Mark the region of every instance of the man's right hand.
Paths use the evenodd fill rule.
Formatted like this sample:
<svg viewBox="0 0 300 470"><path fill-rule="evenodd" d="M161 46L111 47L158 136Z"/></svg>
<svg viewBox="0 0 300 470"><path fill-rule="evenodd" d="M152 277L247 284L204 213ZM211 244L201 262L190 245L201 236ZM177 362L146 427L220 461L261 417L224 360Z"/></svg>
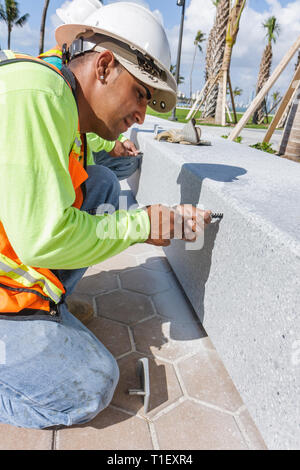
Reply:
<svg viewBox="0 0 300 470"><path fill-rule="evenodd" d="M190 204L183 204L173 207L169 207L159 204L155 205L149 206L146 209L150 220L151 230L149 237L145 242L158 246L166 246L170 245L171 239L180 239L187 241L194 242L200 234L203 234L204 229L211 221L211 211L204 211L195 207Z"/></svg>

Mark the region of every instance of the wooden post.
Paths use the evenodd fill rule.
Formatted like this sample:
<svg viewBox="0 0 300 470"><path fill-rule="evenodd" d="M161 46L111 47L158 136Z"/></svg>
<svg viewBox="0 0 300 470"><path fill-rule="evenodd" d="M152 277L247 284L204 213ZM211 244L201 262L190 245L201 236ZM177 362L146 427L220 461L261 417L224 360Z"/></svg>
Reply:
<svg viewBox="0 0 300 470"><path fill-rule="evenodd" d="M230 72L228 75L228 81L230 93L232 106L233 112L234 113L235 125L237 122L237 117L234 98L231 82L230 76Z"/></svg>
<svg viewBox="0 0 300 470"><path fill-rule="evenodd" d="M231 123L233 122L232 119L229 107L226 101L225 103L225 107L229 120Z"/></svg>
<svg viewBox="0 0 300 470"><path fill-rule="evenodd" d="M206 82L200 93L193 106L188 114L185 119L188 120L192 117L193 113L196 109L198 105L201 101L205 90L208 84L208 81L206 81Z"/></svg>
<svg viewBox="0 0 300 470"><path fill-rule="evenodd" d="M227 70L223 71L223 94L222 98L221 121L222 126L226 126L226 104L227 86Z"/></svg>
<svg viewBox="0 0 300 470"><path fill-rule="evenodd" d="M188 120L194 116L197 112L201 105L210 94L218 78L218 74L216 76L212 82L208 80L201 91L200 94L193 107L190 111L188 115L186 116L185 120ZM206 89L210 82L211 82L211 84L206 94L204 93Z"/></svg>
<svg viewBox="0 0 300 470"><path fill-rule="evenodd" d="M241 119L229 135L227 140L233 141L240 133L247 123L250 117L260 104L266 95L272 87L276 81L288 64L300 46L300 35L293 45L278 65L270 77L257 95L254 99L249 107Z"/></svg>
<svg viewBox="0 0 300 470"><path fill-rule="evenodd" d="M270 140L281 118L293 95L298 87L300 78L300 63L294 75L290 85L287 90L275 115L271 123L263 140L263 142L264 142L268 143Z"/></svg>
<svg viewBox="0 0 300 470"><path fill-rule="evenodd" d="M287 121L284 130L279 150L279 155L294 161L300 162L300 86L299 86L295 95L293 103L289 113Z"/></svg>

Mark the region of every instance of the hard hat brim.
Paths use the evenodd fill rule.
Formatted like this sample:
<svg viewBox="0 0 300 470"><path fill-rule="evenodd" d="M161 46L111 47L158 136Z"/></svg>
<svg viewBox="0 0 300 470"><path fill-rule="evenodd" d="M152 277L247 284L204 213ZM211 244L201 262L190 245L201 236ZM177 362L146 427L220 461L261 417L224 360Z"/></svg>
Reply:
<svg viewBox="0 0 300 470"><path fill-rule="evenodd" d="M165 72L165 81L159 77L154 76L142 69L139 65L120 55L119 51L114 50L114 46L109 43L109 38L113 38L121 42L123 41L122 37L105 30L87 25L79 24L66 24L56 28L55 35L57 43L61 48L65 44L69 47L77 39L82 36L88 41L89 37L99 34L107 37L107 45L100 43L99 46L104 47L113 52L116 58L126 69L130 73L142 82L156 89L148 106L157 112L166 113L172 110L176 104L176 95L177 89L176 82L172 74L163 65L156 61L161 69ZM147 51L143 50L134 43L128 45L134 50L138 50L145 55L150 55Z"/></svg>

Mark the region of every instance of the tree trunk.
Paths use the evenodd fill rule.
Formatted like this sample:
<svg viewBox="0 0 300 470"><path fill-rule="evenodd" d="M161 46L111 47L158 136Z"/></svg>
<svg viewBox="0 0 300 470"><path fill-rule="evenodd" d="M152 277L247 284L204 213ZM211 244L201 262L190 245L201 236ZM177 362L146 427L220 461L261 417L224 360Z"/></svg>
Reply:
<svg viewBox="0 0 300 470"><path fill-rule="evenodd" d="M51 0L45 0L42 16L41 22L40 33L40 39L39 50L39 54L42 54L44 51L44 41L45 27L47 11L49 5L49 1Z"/></svg>
<svg viewBox="0 0 300 470"><path fill-rule="evenodd" d="M206 83L208 79L211 74L212 66L212 52L214 39L215 31L215 22L213 26L211 29L208 37L206 53L205 66L205 81Z"/></svg>
<svg viewBox="0 0 300 470"><path fill-rule="evenodd" d="M269 78L270 77L270 73L272 61L272 47L270 42L265 48L263 54L261 61L260 66L257 85L256 92L256 96ZM265 105L263 101L259 107L258 107L253 116L253 124L257 124L261 120L262 120L265 113Z"/></svg>
<svg viewBox="0 0 300 470"><path fill-rule="evenodd" d="M282 138L282 140L280 145L279 154L288 159L300 162L300 86L299 86L295 95L293 103L287 119Z"/></svg>
<svg viewBox="0 0 300 470"><path fill-rule="evenodd" d="M217 11L215 23L211 32L211 42L209 54L207 57L207 69L208 79L212 80L220 71L222 66L226 41L226 32L230 9L230 0L220 0L220 1L217 7ZM218 92L218 84L216 84L205 103L205 108L202 114L204 118L214 117L216 112Z"/></svg>
<svg viewBox="0 0 300 470"><path fill-rule="evenodd" d="M192 98L192 77L195 61L196 54L197 50L197 45L195 45L195 49L193 59L191 71L190 78L190 101Z"/></svg>
<svg viewBox="0 0 300 470"><path fill-rule="evenodd" d="M245 5L245 0L235 0L235 3L231 10L229 15L227 28L226 35L226 42L225 49L221 71L219 81L219 86L217 107L215 115L215 123L225 125L226 123L225 108L227 85L227 78L230 72L230 65L233 47L236 41L237 35L239 30L239 26L241 15Z"/></svg>
<svg viewBox="0 0 300 470"><path fill-rule="evenodd" d="M11 41L11 27L9 23L8 28L8 44L7 48L10 49Z"/></svg>
<svg viewBox="0 0 300 470"><path fill-rule="evenodd" d="M230 63L231 59L232 51L233 44L226 43L225 51L224 56L222 68L222 75L219 81L219 87L218 91L217 104L215 116L215 123L224 125L226 124L224 121L223 116L225 109L224 104L226 100L227 86L227 80Z"/></svg>

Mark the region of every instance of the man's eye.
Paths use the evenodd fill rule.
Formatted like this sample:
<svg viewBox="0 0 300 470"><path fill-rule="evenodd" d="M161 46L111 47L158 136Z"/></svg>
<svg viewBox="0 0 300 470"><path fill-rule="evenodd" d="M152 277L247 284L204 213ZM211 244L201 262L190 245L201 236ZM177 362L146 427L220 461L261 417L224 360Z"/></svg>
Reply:
<svg viewBox="0 0 300 470"><path fill-rule="evenodd" d="M139 91L138 92L138 97L140 101L144 99L145 99L145 95Z"/></svg>

